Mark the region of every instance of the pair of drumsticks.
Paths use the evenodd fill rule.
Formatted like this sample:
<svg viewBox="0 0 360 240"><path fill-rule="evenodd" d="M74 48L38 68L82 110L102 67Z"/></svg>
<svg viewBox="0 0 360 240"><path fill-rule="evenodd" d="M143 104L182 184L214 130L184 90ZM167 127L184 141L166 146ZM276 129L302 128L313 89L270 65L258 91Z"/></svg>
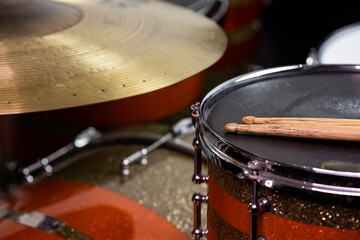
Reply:
<svg viewBox="0 0 360 240"><path fill-rule="evenodd" d="M345 119L323 118L259 118L252 116L247 116L242 119L243 124L229 123L225 125L225 129L230 132L242 132L253 133L263 135L268 135L290 137L321 139L333 140L354 141L360 141L360 119Z"/></svg>

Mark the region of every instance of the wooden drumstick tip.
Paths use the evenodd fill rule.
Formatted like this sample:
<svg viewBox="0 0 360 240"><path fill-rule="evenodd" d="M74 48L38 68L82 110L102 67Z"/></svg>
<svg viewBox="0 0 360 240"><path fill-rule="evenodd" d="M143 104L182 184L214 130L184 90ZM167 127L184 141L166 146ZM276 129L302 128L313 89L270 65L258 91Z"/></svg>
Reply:
<svg viewBox="0 0 360 240"><path fill-rule="evenodd" d="M242 122L246 124L254 124L255 122L255 117L253 116L247 116L242 118Z"/></svg>
<svg viewBox="0 0 360 240"><path fill-rule="evenodd" d="M238 124L236 123L229 123L225 125L225 130L227 130L229 132L237 132L237 128Z"/></svg>

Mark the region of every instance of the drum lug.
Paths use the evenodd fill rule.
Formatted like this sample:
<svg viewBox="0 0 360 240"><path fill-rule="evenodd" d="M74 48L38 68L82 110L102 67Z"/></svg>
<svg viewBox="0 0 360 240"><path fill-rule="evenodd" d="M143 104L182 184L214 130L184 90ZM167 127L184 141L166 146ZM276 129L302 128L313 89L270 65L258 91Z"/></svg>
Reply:
<svg viewBox="0 0 360 240"><path fill-rule="evenodd" d="M258 236L257 240L269 240L267 238L261 235L259 236Z"/></svg>
<svg viewBox="0 0 360 240"><path fill-rule="evenodd" d="M192 198L192 202L194 203L194 228L192 232L193 238L196 240L198 240L202 238L206 238L208 233L208 230L206 229L202 229L201 222L201 204L203 203L207 204L208 202L208 197L207 195L203 195L199 193L195 193Z"/></svg>
<svg viewBox="0 0 360 240"><path fill-rule="evenodd" d="M255 160L248 162L248 166L250 170L249 175L254 179L253 183L252 202L249 205L249 210L251 213L250 235L250 240L262 240L267 239L262 236L257 236L257 218L260 213L265 212L269 212L271 208L271 204L269 199L263 196L258 196L258 184L259 184L257 180L259 177L261 173L261 167L262 167L260 162L256 160Z"/></svg>
<svg viewBox="0 0 360 240"><path fill-rule="evenodd" d="M259 210L259 213L264 212L270 212L271 208L271 204L269 199L267 197L261 196L260 196L257 201Z"/></svg>
<svg viewBox="0 0 360 240"><path fill-rule="evenodd" d="M195 124L198 120L200 116L200 103L198 102L196 103L191 106L192 114L193 123L195 126Z"/></svg>
<svg viewBox="0 0 360 240"><path fill-rule="evenodd" d="M199 240L202 238L206 238L208 233L208 229L202 229L201 222L201 203L208 203L208 195L203 195L199 193L195 193L192 198L192 201L194 205L194 228L192 232L192 235L195 240ZM198 184L204 183L208 183L209 177L202 174L202 152L199 140L195 137L193 141L194 153L194 173L192 179L193 183ZM196 130L196 136L198 136L199 132L199 128L198 130L200 119L200 103L196 103L191 106L192 114L192 120Z"/></svg>
<svg viewBox="0 0 360 240"><path fill-rule="evenodd" d="M197 184L206 183L208 182L209 178L209 176L206 176L202 174L202 151L200 145L200 144L197 138L195 138L193 142L193 146L195 150L194 161L194 173L192 179L193 183Z"/></svg>
<svg viewBox="0 0 360 240"><path fill-rule="evenodd" d="M201 149L199 140L195 137L193 141L193 146L195 151L194 156L194 173L192 179L193 183L197 184L206 183L208 182L209 177L202 174L202 151ZM200 103L196 103L191 106L193 125L198 125L199 121L200 113L199 114L200 108ZM198 135L198 131L197 129L196 136L197 136Z"/></svg>

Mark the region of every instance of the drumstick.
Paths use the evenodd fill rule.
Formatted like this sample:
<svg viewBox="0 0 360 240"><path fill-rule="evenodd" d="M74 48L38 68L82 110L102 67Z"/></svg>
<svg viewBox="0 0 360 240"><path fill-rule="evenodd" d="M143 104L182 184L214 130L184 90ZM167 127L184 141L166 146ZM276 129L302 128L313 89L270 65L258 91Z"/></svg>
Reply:
<svg viewBox="0 0 360 240"><path fill-rule="evenodd" d="M248 124L296 124L327 125L331 125L352 126L360 126L360 120L358 119L346 119L324 118L260 118L252 116L247 116L243 118L242 117L242 122Z"/></svg>
<svg viewBox="0 0 360 240"><path fill-rule="evenodd" d="M253 133L263 135L269 135L291 137L307 138L322 139L334 140L355 141L360 141L360 126L326 126L314 125L302 124L304 125L296 124L298 125L292 124L245 124L229 123L225 125L225 129L230 132L242 132Z"/></svg>

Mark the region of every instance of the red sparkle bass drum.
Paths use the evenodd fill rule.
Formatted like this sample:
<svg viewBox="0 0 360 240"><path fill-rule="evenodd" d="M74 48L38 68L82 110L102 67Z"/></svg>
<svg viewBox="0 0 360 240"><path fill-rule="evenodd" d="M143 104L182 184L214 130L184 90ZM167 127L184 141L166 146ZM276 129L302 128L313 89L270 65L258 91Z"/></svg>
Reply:
<svg viewBox="0 0 360 240"><path fill-rule="evenodd" d="M193 233L196 240L206 236L211 240L224 239L278 240L291 239L315 239L319 240L332 239L360 239L360 217L359 213L360 187L360 142L276 137L242 133L229 133L223 127L228 123L235 122L240 123L244 116L271 117L299 117L360 119L360 73L359 66L350 66L334 65L320 66L295 65L263 70L254 72L234 78L218 86L207 95L202 102L193 106L193 116L196 123L197 132L194 144L196 150L194 183L208 183L208 195L195 194L193 200L195 207L195 227ZM201 228L201 205L208 203L207 229ZM205 176L201 171L201 151L208 156L209 175Z"/></svg>
<svg viewBox="0 0 360 240"><path fill-rule="evenodd" d="M72 239L80 240L111 239L133 240L166 239L171 240L175 239L184 240L188 238L167 221L147 208L128 198L105 189L84 183L64 181L48 181L26 186L18 189L12 192L4 198L0 199L0 239L8 240L29 239L47 239L51 240Z"/></svg>
<svg viewBox="0 0 360 240"><path fill-rule="evenodd" d="M190 183L193 166L193 151L190 138L187 142L178 138L162 142L166 148L154 148L154 141L158 140L165 141L160 134L132 132L100 134L91 127L86 133L52 154L25 168L16 170L10 175L18 175L17 180L9 181L9 189L8 194L0 198L0 239L122 239L191 239L193 206L189 201L193 192L198 191L206 192L206 186L198 186ZM132 164L127 165L128 174L122 174L121 163L126 160L131 160ZM144 144L149 145L151 143L152 151L149 147L145 156L143 150ZM146 167L139 163L144 157L148 160ZM152 127L159 128L155 123ZM13 190L16 183L17 188Z"/></svg>

